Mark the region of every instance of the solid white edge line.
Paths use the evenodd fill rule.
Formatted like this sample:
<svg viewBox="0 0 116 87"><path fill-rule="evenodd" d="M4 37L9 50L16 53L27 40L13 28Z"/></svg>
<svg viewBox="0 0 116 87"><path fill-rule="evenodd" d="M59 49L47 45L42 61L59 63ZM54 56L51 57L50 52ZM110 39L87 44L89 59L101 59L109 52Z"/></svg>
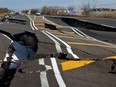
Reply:
<svg viewBox="0 0 116 87"><path fill-rule="evenodd" d="M33 31L34 30L35 30L32 25L32 21L34 21L29 17L31 16L27 16L30 21L30 25Z"/></svg>
<svg viewBox="0 0 116 87"><path fill-rule="evenodd" d="M62 50L60 46L60 43L58 42L53 38L49 35L43 31L42 32L46 35L55 43L56 49L58 53L62 52Z"/></svg>
<svg viewBox="0 0 116 87"><path fill-rule="evenodd" d="M4 36L12 42L13 42L12 38L11 40L7 35L1 34Z"/></svg>
<svg viewBox="0 0 116 87"><path fill-rule="evenodd" d="M40 71L40 77L41 83L41 87L49 87L48 78L47 80L47 75L46 71L42 71L41 73ZM41 65L45 65L44 59L42 58L43 59L39 59L39 64ZM48 70L50 69L46 67L47 71Z"/></svg>
<svg viewBox="0 0 116 87"><path fill-rule="evenodd" d="M73 27L76 31L82 34L83 34L84 38L86 35L86 37L90 37L89 36L78 29Z"/></svg>
<svg viewBox="0 0 116 87"><path fill-rule="evenodd" d="M66 87L66 85L62 77L58 68L57 63L55 58L51 58L50 57L51 61L55 75L56 78L59 85L59 87Z"/></svg>
<svg viewBox="0 0 116 87"><path fill-rule="evenodd" d="M97 41L101 43L105 44L109 46L114 46L115 48L116 45L111 43L106 42L96 39L94 40Z"/></svg>
<svg viewBox="0 0 116 87"><path fill-rule="evenodd" d="M105 42L94 38L85 34L87 38L94 40L107 45L112 46L116 46L116 45L115 45L111 43ZM70 27L71 29L75 31L75 33L77 33L78 34L76 30L73 29L73 27ZM76 28L75 28L75 29L79 30ZM79 33L79 35L80 35L80 34Z"/></svg>
<svg viewBox="0 0 116 87"><path fill-rule="evenodd" d="M32 22L30 20L30 25L33 31L34 30L35 30L32 25Z"/></svg>
<svg viewBox="0 0 116 87"><path fill-rule="evenodd" d="M100 24L100 25L108 27L114 28L116 27L104 24Z"/></svg>
<svg viewBox="0 0 116 87"><path fill-rule="evenodd" d="M35 26L34 21L29 15L30 20L31 19L33 27L36 29L34 30L38 30L39 29Z"/></svg>
<svg viewBox="0 0 116 87"><path fill-rule="evenodd" d="M77 34L82 37L84 37L82 34L78 33L75 29L71 27L72 30Z"/></svg>
<svg viewBox="0 0 116 87"><path fill-rule="evenodd" d="M59 38L47 31L45 32L49 34L61 42L65 45L68 52L69 53L76 59L79 59L79 57L75 54L73 52L70 46L71 45L69 45L65 42Z"/></svg>
<svg viewBox="0 0 116 87"><path fill-rule="evenodd" d="M39 29L35 26L34 21L31 23L33 23L33 27L37 30Z"/></svg>
<svg viewBox="0 0 116 87"><path fill-rule="evenodd" d="M34 21L30 16L26 16L30 19L30 23L32 30L37 30L39 29L35 26Z"/></svg>
<svg viewBox="0 0 116 87"><path fill-rule="evenodd" d="M89 39L95 39L93 37L89 36L78 29L79 28L70 27L73 31L83 37L85 37Z"/></svg>
<svg viewBox="0 0 116 87"><path fill-rule="evenodd" d="M110 46L116 46L116 45L106 42L102 41L92 37L85 34L88 38L99 42ZM75 29L77 29L76 27Z"/></svg>
<svg viewBox="0 0 116 87"><path fill-rule="evenodd" d="M27 17L31 20L29 21L33 21L33 20L28 14Z"/></svg>
<svg viewBox="0 0 116 87"><path fill-rule="evenodd" d="M45 20L49 22L54 25L58 25L57 24L51 21L44 17L44 21Z"/></svg>

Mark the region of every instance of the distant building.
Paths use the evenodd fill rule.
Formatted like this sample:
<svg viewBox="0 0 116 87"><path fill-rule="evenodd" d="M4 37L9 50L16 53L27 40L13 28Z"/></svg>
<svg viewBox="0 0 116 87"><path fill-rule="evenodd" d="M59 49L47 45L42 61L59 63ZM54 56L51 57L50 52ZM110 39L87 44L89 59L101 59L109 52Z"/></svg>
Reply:
<svg viewBox="0 0 116 87"><path fill-rule="evenodd" d="M36 15L39 16L42 14L39 12L37 12Z"/></svg>
<svg viewBox="0 0 116 87"><path fill-rule="evenodd" d="M68 11L66 12L70 15L77 15L77 11Z"/></svg>
<svg viewBox="0 0 116 87"><path fill-rule="evenodd" d="M76 15L78 13L74 11L70 11L69 14L72 15Z"/></svg>
<svg viewBox="0 0 116 87"><path fill-rule="evenodd" d="M31 14L31 10L29 10L27 14Z"/></svg>
<svg viewBox="0 0 116 87"><path fill-rule="evenodd" d="M95 8L91 9L91 11L116 11L116 9L108 8Z"/></svg>

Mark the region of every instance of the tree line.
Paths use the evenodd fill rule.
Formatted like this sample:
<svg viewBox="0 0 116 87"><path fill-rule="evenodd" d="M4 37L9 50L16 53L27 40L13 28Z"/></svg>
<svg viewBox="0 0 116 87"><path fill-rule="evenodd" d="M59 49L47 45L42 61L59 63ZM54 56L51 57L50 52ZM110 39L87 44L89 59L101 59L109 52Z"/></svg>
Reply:
<svg viewBox="0 0 116 87"><path fill-rule="evenodd" d="M11 11L7 8L0 8L0 14L10 13L9 12Z"/></svg>
<svg viewBox="0 0 116 87"><path fill-rule="evenodd" d="M68 11L74 11L75 8L72 6L67 7L67 9L62 7L54 6L49 6L51 7L47 6L42 7L44 8L38 9L30 9L31 14L35 14L39 12L40 13L43 15L63 15L61 16L69 15ZM22 10L22 13L27 13L28 15L29 10Z"/></svg>

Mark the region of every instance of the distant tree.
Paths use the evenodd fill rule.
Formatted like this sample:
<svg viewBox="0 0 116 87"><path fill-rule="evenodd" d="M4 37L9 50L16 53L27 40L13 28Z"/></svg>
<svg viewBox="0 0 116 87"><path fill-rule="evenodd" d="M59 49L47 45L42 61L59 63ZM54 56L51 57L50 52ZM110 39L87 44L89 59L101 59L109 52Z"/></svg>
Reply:
<svg viewBox="0 0 116 87"><path fill-rule="evenodd" d="M11 11L7 8L0 8L0 14L7 13L9 13Z"/></svg>
<svg viewBox="0 0 116 87"><path fill-rule="evenodd" d="M39 10L40 9L31 9L31 14L36 14Z"/></svg>
<svg viewBox="0 0 116 87"><path fill-rule="evenodd" d="M85 16L89 16L91 11L91 9L90 4L87 4L83 5L81 9L83 10L82 14Z"/></svg>
<svg viewBox="0 0 116 87"><path fill-rule="evenodd" d="M26 13L26 14L30 11L28 10L23 10L20 12L25 13Z"/></svg>
<svg viewBox="0 0 116 87"><path fill-rule="evenodd" d="M49 8L46 6L44 6L41 11L42 14L44 14L48 15L49 13Z"/></svg>
<svg viewBox="0 0 116 87"><path fill-rule="evenodd" d="M43 13L41 14L48 15L64 15L65 13L65 9L62 7L56 6L52 6L50 7L44 6L41 11Z"/></svg>
<svg viewBox="0 0 116 87"><path fill-rule="evenodd" d="M74 6L71 6L67 7L68 11L73 11L75 9Z"/></svg>
<svg viewBox="0 0 116 87"><path fill-rule="evenodd" d="M62 13L63 11L64 13L64 8L56 6L51 6L53 7L49 7L50 16L51 15L58 15Z"/></svg>

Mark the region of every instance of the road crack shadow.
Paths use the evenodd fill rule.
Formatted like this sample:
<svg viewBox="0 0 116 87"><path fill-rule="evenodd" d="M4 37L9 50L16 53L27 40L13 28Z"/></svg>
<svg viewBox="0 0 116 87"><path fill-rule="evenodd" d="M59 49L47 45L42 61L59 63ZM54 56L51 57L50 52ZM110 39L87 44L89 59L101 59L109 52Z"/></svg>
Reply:
<svg viewBox="0 0 116 87"><path fill-rule="evenodd" d="M11 82L14 77L15 74L18 68L22 63L23 62L27 60L33 60L35 57L36 53L38 49L38 40L35 34L35 33L30 32L26 31L21 33L16 33L18 34L12 35L11 33L1 30L0 29L0 33L4 35L11 40L11 43L8 49L1 65L0 78L1 76L0 83L0 87L10 87Z"/></svg>

